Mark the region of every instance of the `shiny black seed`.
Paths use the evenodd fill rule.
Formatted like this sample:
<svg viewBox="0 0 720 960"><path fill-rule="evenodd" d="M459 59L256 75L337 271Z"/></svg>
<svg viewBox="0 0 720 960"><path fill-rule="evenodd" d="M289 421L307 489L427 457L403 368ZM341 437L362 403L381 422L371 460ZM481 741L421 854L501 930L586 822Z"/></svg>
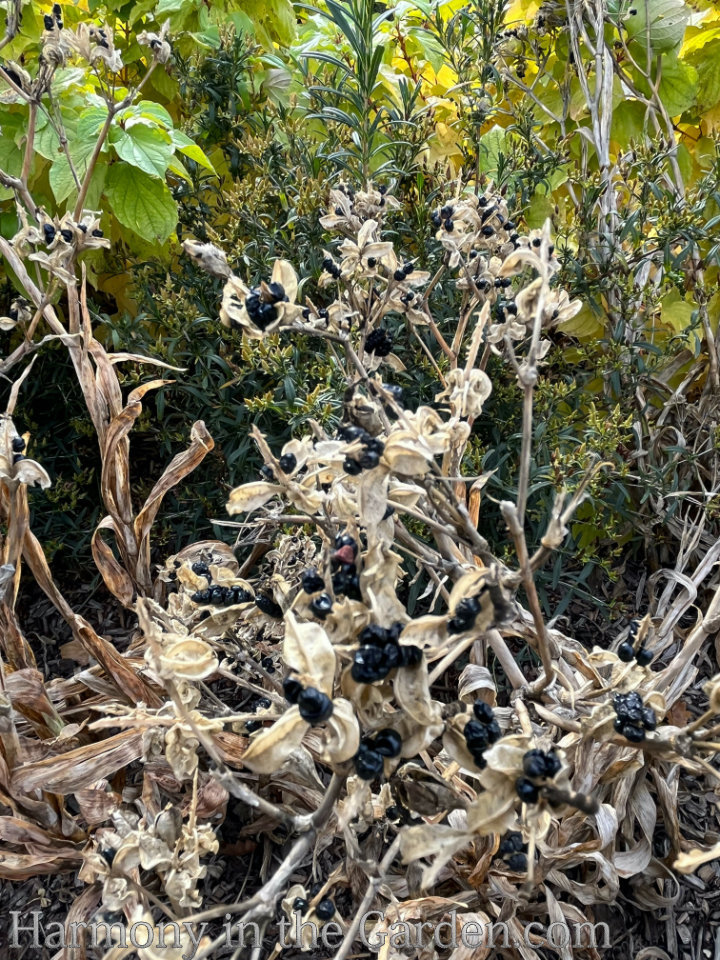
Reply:
<svg viewBox="0 0 720 960"><path fill-rule="evenodd" d="M494 719L486 725L487 732L490 743L494 743L502 737L502 733L497 720Z"/></svg>
<svg viewBox="0 0 720 960"><path fill-rule="evenodd" d="M532 241L532 246L537 248L541 246L541 242L542 242L540 238L534 238Z"/></svg>
<svg viewBox="0 0 720 960"><path fill-rule="evenodd" d="M215 586L210 591L210 603L217 605L221 605L225 603L225 595L223 587Z"/></svg>
<svg viewBox="0 0 720 960"><path fill-rule="evenodd" d="M286 699L292 704L296 703L303 690L302 684L298 680L293 677L286 677L283 681L283 691Z"/></svg>
<svg viewBox="0 0 720 960"><path fill-rule="evenodd" d="M257 709L266 709L271 706L271 702L268 698L264 698L264 697L259 699L256 705Z"/></svg>
<svg viewBox="0 0 720 960"><path fill-rule="evenodd" d="M622 732L626 739L632 742L642 742L645 737L645 732L642 727L632 723L625 723Z"/></svg>
<svg viewBox="0 0 720 960"><path fill-rule="evenodd" d="M374 738L374 749L380 754L385 757L394 757L399 756L402 748L402 739L400 735L396 730L390 728L386 728L379 731Z"/></svg>
<svg viewBox="0 0 720 960"><path fill-rule="evenodd" d="M631 643L625 642L618 647L618 657L623 662L629 662L633 660L634 656L634 650Z"/></svg>
<svg viewBox="0 0 720 960"><path fill-rule="evenodd" d="M366 350L370 353L374 353L381 357L385 357L392 351L393 345L393 340L384 328L380 327L369 334L366 341Z"/></svg>
<svg viewBox="0 0 720 960"><path fill-rule="evenodd" d="M62 238L67 242L71 242L73 238L73 234L71 230L67 229L61 229L60 232Z"/></svg>
<svg viewBox="0 0 720 960"><path fill-rule="evenodd" d="M312 687L308 687L301 692L298 697L297 702L302 719L313 725L321 723L329 719L333 712L333 704L329 697L322 692Z"/></svg>
<svg viewBox="0 0 720 960"><path fill-rule="evenodd" d="M651 708L645 707L642 712L642 723L646 730L652 731L656 729L657 725L657 718L655 713Z"/></svg>
<svg viewBox="0 0 720 960"><path fill-rule="evenodd" d="M405 275L403 271L401 270L396 270L393 275L395 280L398 281L402 281L405 279Z"/></svg>
<svg viewBox="0 0 720 960"><path fill-rule="evenodd" d="M366 430L356 425L350 424L343 424L338 429L338 438L346 442L352 442L358 439L361 439L367 436Z"/></svg>
<svg viewBox="0 0 720 960"><path fill-rule="evenodd" d="M523 756L523 768L524 772L528 777L535 778L541 778L547 776L546 756L541 750L530 750Z"/></svg>
<svg viewBox="0 0 720 960"><path fill-rule="evenodd" d="M350 457L346 457L343 462L343 469L349 476L358 476L362 471L362 466L358 461Z"/></svg>
<svg viewBox="0 0 720 960"><path fill-rule="evenodd" d="M305 570L302 576L302 585L303 589L306 593L311 594L323 589L325 585L323 578L319 575L316 569L312 568Z"/></svg>
<svg viewBox="0 0 720 960"><path fill-rule="evenodd" d="M388 633L385 628L375 624L373 624L364 628L360 633L358 638L360 645L371 645L384 647L388 641Z"/></svg>
<svg viewBox="0 0 720 960"><path fill-rule="evenodd" d="M481 230L482 234L487 237L493 236L496 230L489 224L485 224Z"/></svg>
<svg viewBox="0 0 720 960"><path fill-rule="evenodd" d="M507 231L510 232L514 231L516 227L516 225L513 221L509 220L505 222L504 226Z"/></svg>
<svg viewBox="0 0 720 960"><path fill-rule="evenodd" d="M257 594L255 598L255 602L257 606L262 612L271 617L278 619L282 617L282 609L272 598L264 594Z"/></svg>
<svg viewBox="0 0 720 960"><path fill-rule="evenodd" d="M278 461L280 468L284 473L289 474L293 472L297 465L297 460L294 454L290 453L282 455Z"/></svg>
<svg viewBox="0 0 720 960"><path fill-rule="evenodd" d="M327 920L331 919L335 912L335 906L332 900L325 898L319 902L315 908L315 912L318 918L322 920Z"/></svg>
<svg viewBox="0 0 720 960"><path fill-rule="evenodd" d="M351 672L352 678L358 683L371 683L384 678L388 672L383 649L369 645L361 647L355 652Z"/></svg>
<svg viewBox="0 0 720 960"><path fill-rule="evenodd" d="M199 576L209 576L210 572L209 567L207 563L203 561L197 561L192 564L192 572Z"/></svg>
<svg viewBox="0 0 720 960"><path fill-rule="evenodd" d="M369 257L367 260L367 264L370 269L372 269L376 267L377 263L377 259L374 257Z"/></svg>
<svg viewBox="0 0 720 960"><path fill-rule="evenodd" d="M236 604L239 604L251 602L254 598L250 592L238 586L233 589L234 596L232 601Z"/></svg>
<svg viewBox="0 0 720 960"><path fill-rule="evenodd" d="M489 201L488 198L483 196L479 198L478 202L480 207L486 207Z"/></svg>
<svg viewBox="0 0 720 960"><path fill-rule="evenodd" d="M403 656L400 647L396 644L392 643L388 643L382 648L385 667L388 672L393 669L395 669L399 666L403 665Z"/></svg>
<svg viewBox="0 0 720 960"><path fill-rule="evenodd" d="M614 720L614 728L618 733L622 733L624 727L625 721L618 715Z"/></svg>
<svg viewBox="0 0 720 960"><path fill-rule="evenodd" d="M386 631L388 640L396 644L404 628L404 626L401 622L397 621L392 624Z"/></svg>
<svg viewBox="0 0 720 960"><path fill-rule="evenodd" d="M296 897L293 902L292 908L294 912L298 912L303 913L307 910L308 906L308 901L301 897Z"/></svg>
<svg viewBox="0 0 720 960"><path fill-rule="evenodd" d="M472 753L477 752L481 752L489 746L486 726L476 720L469 720L465 726L463 731L468 748Z"/></svg>
<svg viewBox="0 0 720 960"><path fill-rule="evenodd" d="M446 205L441 208L440 215L445 218L451 217L454 212L454 207L450 205Z"/></svg>
<svg viewBox="0 0 720 960"><path fill-rule="evenodd" d="M373 469L379 465L379 455L374 451L370 450L366 450L361 456L359 460L359 464L362 469Z"/></svg>
<svg viewBox="0 0 720 960"><path fill-rule="evenodd" d="M104 861L110 866L111 866L114 860L116 852L113 848L103 848L99 852Z"/></svg>
<svg viewBox="0 0 720 960"><path fill-rule="evenodd" d="M539 796L539 790L531 781L524 777L521 777L516 780L516 790L519 797L524 803L536 803Z"/></svg>
<svg viewBox="0 0 720 960"><path fill-rule="evenodd" d="M265 656L261 658L260 664L266 672L271 674L275 672L275 665L273 660L271 656Z"/></svg>
<svg viewBox="0 0 720 960"><path fill-rule="evenodd" d="M273 470L269 465L265 464L260 469L260 473L267 481L271 482L275 482L276 478Z"/></svg>
<svg viewBox="0 0 720 960"><path fill-rule="evenodd" d="M401 666L417 666L422 660L423 656L422 649L415 645L406 645L398 647L401 653Z"/></svg>
<svg viewBox="0 0 720 960"><path fill-rule="evenodd" d="M44 25L46 30L52 30L54 26L54 20L52 16L48 15L44 15Z"/></svg>
<svg viewBox="0 0 720 960"><path fill-rule="evenodd" d="M325 620L332 609L332 598L326 593L322 593L312 599L310 603L310 608L313 614L321 620Z"/></svg>
<svg viewBox="0 0 720 960"><path fill-rule="evenodd" d="M248 733L251 733L260 728L262 725L261 721L252 719L245 722L245 727Z"/></svg>
<svg viewBox="0 0 720 960"><path fill-rule="evenodd" d="M358 775L361 779L369 781L373 780L383 772L384 760L383 755L377 751L366 747L360 749L355 758L355 768Z"/></svg>
<svg viewBox="0 0 720 960"><path fill-rule="evenodd" d="M490 723L495 719L493 709L487 702L478 699L473 705L473 711L476 719L482 723Z"/></svg>
<svg viewBox="0 0 720 960"><path fill-rule="evenodd" d="M453 232L454 228L454 221L451 219L447 219L444 223L445 230L449 233Z"/></svg>
<svg viewBox="0 0 720 960"><path fill-rule="evenodd" d="M21 452L25 449L26 443L22 436L15 436L12 441L11 445L14 452Z"/></svg>
<svg viewBox="0 0 720 960"><path fill-rule="evenodd" d="M636 659L637 663L641 666L648 666L652 661L653 657L653 653L649 650L642 646L636 653Z"/></svg>
<svg viewBox="0 0 720 960"><path fill-rule="evenodd" d="M95 229L91 232L91 236L98 238L102 238L104 235L103 231L100 229Z"/></svg>
<svg viewBox="0 0 720 960"><path fill-rule="evenodd" d="M629 631L629 635L632 639L637 635L640 625L640 621L636 619L630 622Z"/></svg>
<svg viewBox="0 0 720 960"><path fill-rule="evenodd" d="M56 234L56 230L54 226L48 222L43 225L43 231L46 244L50 244L54 239Z"/></svg>
<svg viewBox="0 0 720 960"><path fill-rule="evenodd" d="M513 853L507 860L508 867L515 872L524 872L527 868L527 856L523 853Z"/></svg>
<svg viewBox="0 0 720 960"><path fill-rule="evenodd" d="M503 839L500 845L499 850L500 855L505 855L511 853L522 852L525 846L523 842L522 835L519 831L510 831Z"/></svg>

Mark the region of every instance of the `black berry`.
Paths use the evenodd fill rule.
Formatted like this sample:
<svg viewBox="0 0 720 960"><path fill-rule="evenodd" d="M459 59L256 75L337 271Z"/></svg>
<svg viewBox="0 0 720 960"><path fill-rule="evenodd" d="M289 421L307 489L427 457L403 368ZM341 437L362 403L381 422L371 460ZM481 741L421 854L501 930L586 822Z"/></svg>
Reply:
<svg viewBox="0 0 720 960"><path fill-rule="evenodd" d="M326 593L322 593L312 599L310 603L310 608L313 614L321 620L325 620L332 609L332 598Z"/></svg>
<svg viewBox="0 0 720 960"><path fill-rule="evenodd" d="M319 724L326 721L333 714L333 705L329 697L314 687L309 687L301 691L297 699L297 703L301 716L304 720L312 725Z"/></svg>
<svg viewBox="0 0 720 960"><path fill-rule="evenodd" d="M323 579L314 568L310 568L305 570L302 576L302 585L303 589L306 593L311 594L324 589L325 583Z"/></svg>
<svg viewBox="0 0 720 960"><path fill-rule="evenodd" d="M402 740L399 734L394 729L386 728L379 731L374 738L373 745L376 752L385 757L394 757L399 756L402 748Z"/></svg>
<svg viewBox="0 0 720 960"><path fill-rule="evenodd" d="M315 912L318 918L322 920L330 920L335 912L335 906L332 900L325 898L319 902L315 908Z"/></svg>

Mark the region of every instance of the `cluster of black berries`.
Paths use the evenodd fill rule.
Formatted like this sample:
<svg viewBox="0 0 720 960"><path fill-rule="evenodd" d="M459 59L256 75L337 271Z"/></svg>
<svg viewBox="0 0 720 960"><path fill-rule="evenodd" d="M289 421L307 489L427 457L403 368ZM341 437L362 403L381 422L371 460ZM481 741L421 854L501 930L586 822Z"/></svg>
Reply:
<svg viewBox="0 0 720 960"><path fill-rule="evenodd" d="M11 444L13 452L13 464L25 459L23 452L26 446L25 440L20 436L15 436L13 439Z"/></svg>
<svg viewBox="0 0 720 960"><path fill-rule="evenodd" d="M524 872L527 868L526 844L524 844L520 831L510 831L502 840L499 847L498 853L505 861L510 869L516 872Z"/></svg>
<svg viewBox="0 0 720 960"><path fill-rule="evenodd" d="M370 333L366 340L365 347L368 353L373 353L380 357L386 357L391 353L394 343L393 338L384 327L379 327Z"/></svg>
<svg viewBox="0 0 720 960"><path fill-rule="evenodd" d="M324 259L322 265L324 270L337 280L341 275L341 268L329 257ZM342 211L339 207L340 211L340 215L342 215Z"/></svg>
<svg viewBox="0 0 720 960"><path fill-rule="evenodd" d="M264 614L275 619L281 619L283 615L282 609L271 597L266 594L258 593L255 597L255 604Z"/></svg>
<svg viewBox="0 0 720 960"><path fill-rule="evenodd" d="M265 299L260 288L253 288L245 301L245 305L249 318L259 329L264 330L277 318L276 304L288 299L282 284L276 282L272 282L267 285L269 300Z"/></svg>
<svg viewBox="0 0 720 960"><path fill-rule="evenodd" d="M431 221L434 227L438 230L442 225L447 232L451 233L454 229L454 223L453 219L454 207L450 205L444 205L441 209L434 211L431 217Z"/></svg>
<svg viewBox="0 0 720 960"><path fill-rule="evenodd" d="M351 673L354 680L359 683L371 683L383 679L393 670L399 667L418 665L422 658L422 649L413 645L402 646L397 642L404 626L398 622L386 629L377 625L371 625L363 629L359 636L360 647L355 653Z"/></svg>
<svg viewBox="0 0 720 960"><path fill-rule="evenodd" d="M547 752L537 749L533 749L525 753L523 760L523 769L525 776L516 779L516 790L521 800L526 803L537 803L539 796L539 787L536 781L541 780L551 779L560 771L562 764L554 749Z"/></svg>
<svg viewBox="0 0 720 960"><path fill-rule="evenodd" d="M243 588L217 585L211 584L211 576L208 564L203 561L195 561L191 568L196 575L206 577L208 581L208 587L191 595L191 601L200 604L210 604L218 606L226 606L253 601L253 595Z"/></svg>
<svg viewBox="0 0 720 960"><path fill-rule="evenodd" d="M414 270L414 264L411 262L405 262L402 267L398 268L393 275L393 279L398 282L404 281Z"/></svg>
<svg viewBox="0 0 720 960"><path fill-rule="evenodd" d="M390 758L399 756L402 748L402 740L398 732L390 728L386 728L379 731L372 739L363 738L358 751L354 759L356 772L361 779L370 781L381 775L383 771L384 757Z"/></svg>
<svg viewBox="0 0 720 960"><path fill-rule="evenodd" d="M483 588L476 596L462 599L457 605L454 616L448 622L448 633L455 634L468 631L473 628L477 616L481 610L480 597L486 588Z"/></svg>
<svg viewBox="0 0 720 960"><path fill-rule="evenodd" d="M357 476L364 470L368 470L376 468L384 451L384 442L372 436L360 427L344 428L343 439L350 441L359 439L362 444L362 452L359 457L346 457L343 464L344 471L352 476ZM347 436L351 433L352 437Z"/></svg>
<svg viewBox="0 0 720 960"><path fill-rule="evenodd" d="M320 576L315 568L310 568L305 570L302 576L302 586L304 591L308 594L317 594L310 600L310 608L313 614L321 620L325 620L332 609L333 603L332 597L325 590L325 580Z"/></svg>
<svg viewBox="0 0 720 960"><path fill-rule="evenodd" d="M616 694L613 699L614 708L617 716L614 722L615 730L631 742L642 742L645 738L646 731L654 731L657 726L657 720L655 712L650 708L644 706L642 699L636 691L626 694Z"/></svg>
<svg viewBox="0 0 720 960"><path fill-rule="evenodd" d="M511 300L506 300L498 299L495 304L493 310L496 317L500 322L505 318L505 314L516 316L518 311L516 303Z"/></svg>
<svg viewBox="0 0 720 960"><path fill-rule="evenodd" d="M45 222L42 228L45 242L49 247L53 242L58 232L55 226L49 222ZM60 237L67 243L71 243L74 239L74 235L72 230L68 228L59 229ZM102 230L98 229L91 230L91 236L100 238L104 235ZM87 232L86 224L76 223L77 228L83 233Z"/></svg>
<svg viewBox="0 0 720 960"><path fill-rule="evenodd" d="M309 724L316 725L327 721L333 712L333 703L327 695L313 687L304 688L300 682L294 677L287 677L283 682L283 689L286 699L292 704L297 704L301 717Z"/></svg>
<svg viewBox="0 0 720 960"><path fill-rule="evenodd" d="M324 898L318 902L315 908L315 912L318 919L325 921L330 920L335 913L335 906L333 902L330 898ZM293 902L293 912L297 912L304 914L307 910L309 905L307 899L298 896Z"/></svg>
<svg viewBox="0 0 720 960"><path fill-rule="evenodd" d="M484 701L478 700L472 705L475 719L469 720L463 731L468 749L471 754L476 765L481 769L487 765L483 756L483 752L501 737L501 731L491 706Z"/></svg>
<svg viewBox="0 0 720 960"><path fill-rule="evenodd" d="M631 662L634 658L640 666L648 666L651 662L653 658L653 653L646 648L644 640L636 651L634 646L640 625L638 619L631 622L628 639L619 646L618 651L618 656L621 661L626 662Z"/></svg>
<svg viewBox="0 0 720 960"><path fill-rule="evenodd" d="M46 30L50 31L54 29L56 24L59 30L63 28L62 11L59 4L55 3L52 8L52 15L44 14L44 26Z"/></svg>

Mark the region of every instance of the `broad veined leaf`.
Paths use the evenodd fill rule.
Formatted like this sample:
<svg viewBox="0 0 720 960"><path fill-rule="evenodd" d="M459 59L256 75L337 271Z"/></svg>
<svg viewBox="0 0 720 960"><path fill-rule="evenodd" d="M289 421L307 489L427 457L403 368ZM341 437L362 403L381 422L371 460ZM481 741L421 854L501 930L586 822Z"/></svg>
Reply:
<svg viewBox="0 0 720 960"><path fill-rule="evenodd" d="M173 153L173 146L167 133L157 127L150 127L139 123L126 128L114 127L111 132L111 141L119 157L135 167L153 176L163 178Z"/></svg>
<svg viewBox="0 0 720 960"><path fill-rule="evenodd" d="M168 188L164 182L126 164L113 164L109 171L105 190L112 212L121 223L149 242L155 241L164 242L174 230L177 223L177 208Z"/></svg>
<svg viewBox="0 0 720 960"><path fill-rule="evenodd" d="M203 150L186 135L180 131L174 129L170 131L171 141L176 150L206 169L217 175L214 166Z"/></svg>
<svg viewBox="0 0 720 960"><path fill-rule="evenodd" d="M690 11L682 0L625 0L611 0L609 7L610 16L622 25L630 41L635 40L645 48L648 36L651 49L654 53L668 52L678 47L683 39Z"/></svg>

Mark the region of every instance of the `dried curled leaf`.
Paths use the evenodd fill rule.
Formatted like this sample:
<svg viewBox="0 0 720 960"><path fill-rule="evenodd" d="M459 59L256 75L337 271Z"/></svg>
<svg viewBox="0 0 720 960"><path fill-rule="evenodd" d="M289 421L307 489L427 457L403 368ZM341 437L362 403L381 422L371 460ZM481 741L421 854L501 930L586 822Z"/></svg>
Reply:
<svg viewBox="0 0 720 960"><path fill-rule="evenodd" d="M278 770L300 744L311 725L301 718L298 707L293 705L271 726L254 737L242 758L243 765L257 773L269 774Z"/></svg>
<svg viewBox="0 0 720 960"><path fill-rule="evenodd" d="M309 622L299 622L290 610L285 614L285 636L283 644L283 657L288 669L312 680L312 685L327 695L332 696L336 662L336 656L329 638L325 630L320 624Z"/></svg>
<svg viewBox="0 0 720 960"><path fill-rule="evenodd" d="M226 509L230 515L248 512L257 509L265 504L277 493L281 492L282 487L268 482L260 481L242 485L233 489L230 494Z"/></svg>
<svg viewBox="0 0 720 960"><path fill-rule="evenodd" d="M351 758L357 753L360 742L360 732L357 719L352 704L343 698L338 698L333 701L333 714L326 723L322 734L324 741L324 746L322 758L325 762L334 763L341 763Z"/></svg>
<svg viewBox="0 0 720 960"><path fill-rule="evenodd" d="M183 638L174 642L166 643L157 659L161 669L162 676L169 678L179 678L195 681L205 679L217 671L219 663L216 657L209 645L201 640L193 638Z"/></svg>

